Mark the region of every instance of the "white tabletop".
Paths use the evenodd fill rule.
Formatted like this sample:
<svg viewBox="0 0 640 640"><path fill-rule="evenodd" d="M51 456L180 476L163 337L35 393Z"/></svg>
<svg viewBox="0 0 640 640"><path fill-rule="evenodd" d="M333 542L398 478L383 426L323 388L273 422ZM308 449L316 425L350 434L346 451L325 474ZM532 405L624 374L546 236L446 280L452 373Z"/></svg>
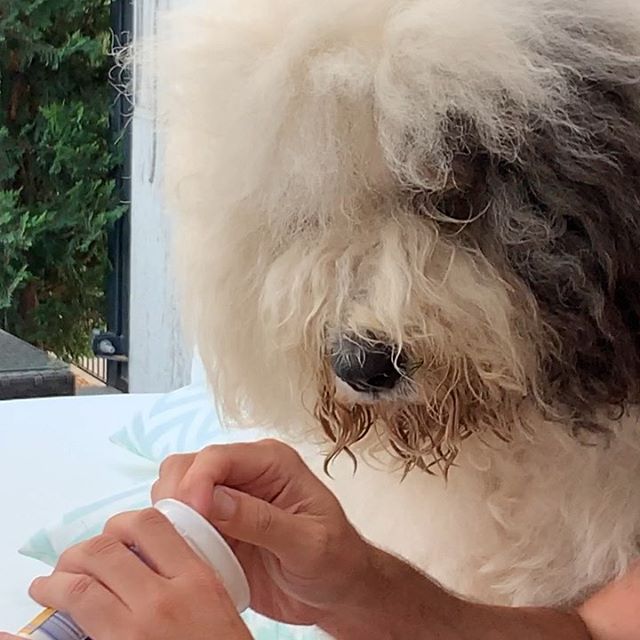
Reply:
<svg viewBox="0 0 640 640"><path fill-rule="evenodd" d="M30 619L40 609L26 596L27 588L33 577L47 573L49 569L40 562L20 556L16 551L34 533L43 526L57 519L67 511L130 487L149 478L150 464L108 442L109 435L129 421L137 411L145 408L159 396L151 395L111 395L0 402L0 565L0 630L15 631Z"/></svg>

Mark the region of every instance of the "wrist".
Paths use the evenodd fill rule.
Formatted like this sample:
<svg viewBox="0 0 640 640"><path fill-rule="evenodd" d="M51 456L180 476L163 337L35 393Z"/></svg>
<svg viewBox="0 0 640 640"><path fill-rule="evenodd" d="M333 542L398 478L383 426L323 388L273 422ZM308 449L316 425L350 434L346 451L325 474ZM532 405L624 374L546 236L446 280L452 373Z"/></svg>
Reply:
<svg viewBox="0 0 640 640"><path fill-rule="evenodd" d="M465 635L461 637L490 638L494 640L511 640L516 637L522 640L554 640L558 638L565 640L592 640L589 630L580 616L576 612L547 608L532 608L527 607L517 608L475 605L475 612L468 618L479 631L476 635Z"/></svg>
<svg viewBox="0 0 640 640"><path fill-rule="evenodd" d="M389 582L388 571L384 554L377 549L365 542L366 546L360 570L354 576L342 599L327 611L317 625L336 638L353 640L369 636L372 640L376 640L377 635L371 635L367 628L372 621L372 613L379 611L377 603L384 602L384 591Z"/></svg>
<svg viewBox="0 0 640 640"><path fill-rule="evenodd" d="M318 622L319 626L339 640L405 640L409 638L429 640L514 640L549 640L559 638L566 640L593 640L584 621L578 613L541 608L517 608L488 606L468 602L448 592L428 578L400 560L370 546L367 566L345 599Z"/></svg>
<svg viewBox="0 0 640 640"><path fill-rule="evenodd" d="M455 628L458 624L450 622L466 614L468 604L445 591L428 578L401 560L369 545L366 566L354 583L347 597L320 620L319 626L336 638L343 640L388 640L412 638L439 638L443 640L462 640L464 636L457 634Z"/></svg>
<svg viewBox="0 0 640 640"><path fill-rule="evenodd" d="M380 582L384 580L378 550L363 541L364 547L361 560L358 564L358 569L351 574L348 585L342 590L340 600L327 607L316 624L336 638L345 637L343 633L338 633L337 629L343 629L346 625L350 628L360 622L366 614L367 611L371 611L379 594ZM354 637L350 632L349 637Z"/></svg>

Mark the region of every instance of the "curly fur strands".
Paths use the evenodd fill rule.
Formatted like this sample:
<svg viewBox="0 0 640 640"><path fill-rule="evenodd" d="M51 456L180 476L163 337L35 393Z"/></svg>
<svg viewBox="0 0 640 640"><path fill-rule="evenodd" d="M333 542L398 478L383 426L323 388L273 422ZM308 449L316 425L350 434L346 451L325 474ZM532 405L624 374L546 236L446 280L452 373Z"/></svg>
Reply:
<svg viewBox="0 0 640 640"><path fill-rule="evenodd" d="M555 123L539 124L532 118L529 131L519 140L516 158L506 158L483 147L475 124L455 115L448 121L444 139L452 156L446 189L421 191L410 185L410 204L418 214L430 216L474 247L480 247L509 273L515 272L534 294L551 339L555 339L557 348L548 352L542 364L546 379L545 398L567 420L582 428L598 429L593 411L602 406L638 402L640 350L640 264L636 258L640 234L638 230L639 183L629 176L640 176L640 93L637 86L639 67L623 68L617 83L611 80L610 73L576 58L568 77L573 89L565 103L565 116L573 127ZM432 457L432 464L443 461L445 472L458 450L457 446L441 448L451 430L437 421L427 420L420 404L400 411L412 429L401 428L387 417L389 435L398 454L411 461ZM432 445L426 451L417 445L418 433ZM457 420L461 436L470 433L469 425ZM351 421L346 420L341 429L349 433ZM481 419L474 424L477 428L485 422ZM332 434L339 426L326 430Z"/></svg>
<svg viewBox="0 0 640 640"><path fill-rule="evenodd" d="M159 48L162 88L160 107L168 125L166 185L180 218L178 242L191 321L216 394L226 416L300 430L322 395L319 412L340 448L355 440L371 419L412 463L429 456L447 466L467 433L490 429L507 438L529 406L570 426L598 426L601 408L637 401L640 376L640 266L634 251L640 244L640 115L640 6L628 0L486 0L383 0L310 3L299 0L219 0L167 16L172 37ZM398 393L348 419L319 379L326 363L327 337L330 333L381 334L425 363Z"/></svg>
<svg viewBox="0 0 640 640"><path fill-rule="evenodd" d="M639 389L640 287L640 265L637 261L639 184L629 177L640 175L640 114L634 107L640 98L638 89L584 77L576 91L577 100L566 105L583 132L587 132L593 149L589 154L584 147L576 148L576 133L561 127L534 128L520 146L517 160L509 162L496 158L473 142L479 138L471 126L463 126L451 136L464 141L466 149L456 155L455 185L448 194L424 194L412 195L414 206L423 214L446 212L449 222L467 222L460 234L474 246L483 245L485 253L492 253L523 280L534 294L543 319L557 339L558 349L549 353L543 364L549 401L571 407L574 420L581 426L593 427L593 409L604 405L637 402ZM588 100L591 109L585 109L583 100Z"/></svg>
<svg viewBox="0 0 640 640"><path fill-rule="evenodd" d="M428 370L436 375L441 374L441 380L427 387L435 390L431 397L412 403L388 403L381 406L343 403L336 398L335 377L328 366L323 367L323 375L319 386L322 390L315 414L325 433L334 446L325 461L324 470L329 475L331 463L340 453L346 452L357 468L357 460L351 449L366 438L373 428L377 431L377 443L387 443L387 448L403 461L405 475L415 467L431 474L437 471L446 477L460 450L462 442L475 433L488 444L491 434L503 442L508 442L514 428L527 426L517 406L512 407L510 413L505 413L505 401L489 401L479 394L488 388L476 381L475 385L470 382L468 367L463 363L461 369L455 369L450 362L445 371L432 365ZM462 377L466 378L466 384L461 384ZM497 407L499 412L491 413Z"/></svg>
<svg viewBox="0 0 640 640"><path fill-rule="evenodd" d="M160 115L166 125L164 182L176 216L178 250L187 312L215 394L227 419L286 428L297 439L319 441L321 452L349 447L355 456L373 453L355 475L347 455L332 460L331 478L322 473L323 456L316 450L306 459L337 494L352 522L374 543L408 559L451 590L483 602L521 606L572 605L625 570L639 555L640 417L636 405L610 423L609 408L637 399L639 276L633 248L639 246L640 4L635 0L208 0L166 16L167 37L145 49L157 58ZM385 338L412 365L398 387L377 397L350 396L328 370L337 338L351 336ZM610 434L585 447L570 428L591 424Z"/></svg>

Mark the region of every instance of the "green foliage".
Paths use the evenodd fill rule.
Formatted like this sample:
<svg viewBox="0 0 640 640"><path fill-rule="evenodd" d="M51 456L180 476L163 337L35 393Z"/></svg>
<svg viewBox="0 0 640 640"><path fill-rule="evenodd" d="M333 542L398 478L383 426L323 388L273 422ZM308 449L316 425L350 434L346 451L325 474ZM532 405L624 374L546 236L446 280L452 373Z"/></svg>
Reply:
<svg viewBox="0 0 640 640"><path fill-rule="evenodd" d="M110 143L109 112L112 97L109 86L109 0L22 0L0 3L0 326L62 356L77 356L86 352L92 327L103 325L104 283L108 268L106 232L123 211L118 202L113 175L120 159Z"/></svg>

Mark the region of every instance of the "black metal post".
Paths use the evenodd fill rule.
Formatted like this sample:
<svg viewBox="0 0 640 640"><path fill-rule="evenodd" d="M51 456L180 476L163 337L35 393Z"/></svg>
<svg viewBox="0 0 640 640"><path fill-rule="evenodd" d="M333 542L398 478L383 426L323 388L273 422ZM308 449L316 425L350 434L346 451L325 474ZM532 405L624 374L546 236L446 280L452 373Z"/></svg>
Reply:
<svg viewBox="0 0 640 640"><path fill-rule="evenodd" d="M131 120L133 105L127 88L123 89L128 83L127 70L115 66L114 93L111 122L114 141L119 141L122 152L122 162L116 177L116 183L121 202L127 206L126 212L109 232L109 254L111 269L107 285L107 331L122 339L122 343L127 345L129 332L130 258L131 151ZM113 0L111 4L111 15L115 49L125 47L131 43L133 35L133 0ZM107 384L124 392L128 391L128 363L125 359L107 360Z"/></svg>

